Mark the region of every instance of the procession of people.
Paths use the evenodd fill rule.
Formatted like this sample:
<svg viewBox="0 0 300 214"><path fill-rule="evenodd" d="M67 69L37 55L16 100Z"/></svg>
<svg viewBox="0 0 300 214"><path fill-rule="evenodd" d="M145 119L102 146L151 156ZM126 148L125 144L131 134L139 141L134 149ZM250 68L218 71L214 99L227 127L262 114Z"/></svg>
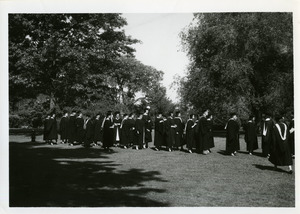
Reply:
<svg viewBox="0 0 300 214"><path fill-rule="evenodd" d="M150 107L148 106L144 112L125 114L121 116L120 112L116 112L108 111L105 117L98 113L93 117L89 114L83 115L81 111L71 111L70 117L66 110L57 126L55 113L49 114L44 121L44 141L52 145L58 144L58 133L62 143L70 145L83 145L84 147L101 146L108 151L112 151L111 147L132 148L138 150L148 148L150 142L154 143L154 150L158 151L163 149L170 152L177 150L207 155L212 152L211 149L214 148L213 121L213 117L212 113L209 109L205 110L201 116L193 114L189 115L189 119L184 123L179 110L173 112L169 112L167 116L158 111L154 121L150 115ZM272 119L270 114L265 114L265 118L261 121L262 151L262 155L268 158L275 168L278 166L288 166L289 173L292 173L292 159L294 156L294 124L293 120L287 124L286 120L277 115ZM240 149L240 139L239 135L242 124L239 121L236 113L231 113L230 117L225 126L226 134L226 143L225 150L228 155L235 156ZM258 128L254 116L250 115L248 120L243 126L245 134L245 141L248 154L252 155L254 151L258 149ZM154 131L154 138L152 135L152 128Z"/></svg>

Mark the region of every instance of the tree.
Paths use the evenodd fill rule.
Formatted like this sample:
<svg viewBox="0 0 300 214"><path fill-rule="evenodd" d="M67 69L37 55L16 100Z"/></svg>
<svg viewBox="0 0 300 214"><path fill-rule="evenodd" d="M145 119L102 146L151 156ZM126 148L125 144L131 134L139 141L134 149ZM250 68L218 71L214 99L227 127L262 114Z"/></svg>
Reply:
<svg viewBox="0 0 300 214"><path fill-rule="evenodd" d="M99 112L104 112L108 110L119 110L124 112L133 111L137 93L142 92L147 96L152 93L154 87L158 88L157 94L162 93L163 98L158 99L166 99L165 89L159 85L164 73L150 66L145 65L135 59L132 45L140 41L126 35L122 27L127 24L125 19L119 14L9 14L9 80L10 112L18 115L15 111L24 111L23 118L27 117L27 113L37 109L35 105L48 105L43 113L52 109L63 109L77 108L88 111ZM26 108L19 108L16 104L21 103L26 100ZM44 97L43 101L38 101L38 97ZM154 95L152 100L156 99Z"/></svg>
<svg viewBox="0 0 300 214"><path fill-rule="evenodd" d="M187 77L181 81L179 90L183 101L194 107L200 111L206 108L212 109L223 123L230 111L237 111L245 120L251 112L259 116L261 112L281 112L288 108L293 110L293 34L292 13L207 13L203 14L194 14L194 21L185 32L181 32L182 43L190 58L191 63L188 69Z"/></svg>
<svg viewBox="0 0 300 214"><path fill-rule="evenodd" d="M134 50L130 45L139 41L126 36L122 27L127 24L125 19L119 14L9 14L9 81L11 104L15 103L22 98L35 97L41 93L45 94L49 96L52 104L58 104L66 106L76 105L76 99L84 99L88 101L92 99L97 99L99 94L106 99L114 99L116 90L107 84L108 74L107 72L114 63L115 59L121 56L133 56Z"/></svg>
<svg viewBox="0 0 300 214"><path fill-rule="evenodd" d="M159 82L162 80L163 72L157 70L151 66L147 66L143 64L134 58L132 57L119 57L114 61L114 65L109 69L110 77L109 81L111 85L112 85L117 89L119 102L122 104L127 105L132 102L132 100L135 96L136 93L140 91L146 93L154 84Z"/></svg>

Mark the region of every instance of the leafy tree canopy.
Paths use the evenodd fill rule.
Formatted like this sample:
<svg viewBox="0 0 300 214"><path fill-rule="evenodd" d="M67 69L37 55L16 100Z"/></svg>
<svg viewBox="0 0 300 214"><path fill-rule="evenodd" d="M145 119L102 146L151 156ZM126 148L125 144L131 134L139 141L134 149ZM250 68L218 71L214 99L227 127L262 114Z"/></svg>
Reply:
<svg viewBox="0 0 300 214"><path fill-rule="evenodd" d="M11 108L16 109L19 102L25 99L35 99L41 94L48 95L52 109L55 105L59 108L74 107L103 111L111 109L115 106L130 110L129 106L134 102L136 92L141 91L148 93L153 85L159 84L162 79L163 72L142 64L134 58L135 49L131 46L139 41L126 35L123 28L128 22L119 14L9 14L9 91Z"/></svg>
<svg viewBox="0 0 300 214"><path fill-rule="evenodd" d="M291 13L205 13L203 14L194 14L194 20L187 29L181 33L183 47L190 57L190 64L188 70L187 76L180 81L180 87L179 91L182 98L182 103L185 103L199 112L207 108L212 109L218 117L221 122L228 118L228 113L234 111L238 112L242 119L246 119L251 112L259 116L262 112L279 113L293 110L293 26Z"/></svg>

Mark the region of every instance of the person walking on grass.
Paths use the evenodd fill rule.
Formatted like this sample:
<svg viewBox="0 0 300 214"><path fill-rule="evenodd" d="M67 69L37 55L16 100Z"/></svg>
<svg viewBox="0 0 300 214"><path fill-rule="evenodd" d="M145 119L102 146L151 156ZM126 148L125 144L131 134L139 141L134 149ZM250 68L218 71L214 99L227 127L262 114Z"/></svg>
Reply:
<svg viewBox="0 0 300 214"><path fill-rule="evenodd" d="M84 143L84 132L85 134L84 127L84 122L83 115L81 111L78 111L76 119L76 140L80 145Z"/></svg>
<svg viewBox="0 0 300 214"><path fill-rule="evenodd" d="M175 112L175 115L174 122L176 126L175 131L175 144L174 146L175 150L178 150L180 146L182 151L183 149L183 133L184 125L182 121L181 114L181 113L182 112L179 111Z"/></svg>
<svg viewBox="0 0 300 214"><path fill-rule="evenodd" d="M277 166L288 166L288 173L292 174L293 172L292 166L293 164L292 158L288 141L289 135L289 131L287 125L283 122L280 120L283 118L277 115L274 119L275 123L273 127L272 136L272 141L269 160L273 165L274 163L274 168L277 169Z"/></svg>
<svg viewBox="0 0 300 214"><path fill-rule="evenodd" d="M269 113L266 113L265 115L265 119L263 119L262 124L262 128L261 126L262 132L262 153L264 157L269 157L270 155L270 148L272 137L272 129L274 124Z"/></svg>
<svg viewBox="0 0 300 214"><path fill-rule="evenodd" d="M48 113L44 121L44 126L43 137L43 141L44 139L45 143L49 143L49 136L48 138L49 134L50 128L49 124L50 126L50 121L51 115L49 114Z"/></svg>
<svg viewBox="0 0 300 214"><path fill-rule="evenodd" d="M139 113L138 116L138 117L135 122L135 149L138 150L141 148L143 148L144 132L145 124L143 118L143 113Z"/></svg>
<svg viewBox="0 0 300 214"><path fill-rule="evenodd" d="M130 125L128 120L129 116L126 114L124 114L123 119L121 123L120 129L121 137L121 147L124 147L122 148L127 149L129 146L129 141Z"/></svg>
<svg viewBox="0 0 300 214"><path fill-rule="evenodd" d="M101 118L101 114L99 113L97 113L94 121L94 144L96 145L100 145L100 141L102 145L103 138L102 140L103 133L102 126L103 118Z"/></svg>
<svg viewBox="0 0 300 214"><path fill-rule="evenodd" d="M109 148L113 146L114 138L114 128L113 115L111 111L109 111L108 110L107 115L104 119L102 124L103 132L103 146L105 150L110 151L112 150Z"/></svg>
<svg viewBox="0 0 300 214"><path fill-rule="evenodd" d="M68 143L69 133L69 123L68 125L69 121L68 112L66 111L64 111L64 114L60 121L59 129L60 135L61 143Z"/></svg>
<svg viewBox="0 0 300 214"><path fill-rule="evenodd" d="M115 147L116 147L120 146L121 138L121 134L120 129L122 120L120 116L120 112L118 110L116 113L115 111L115 116L113 120L114 124L114 143L113 143Z"/></svg>
<svg viewBox="0 0 300 214"><path fill-rule="evenodd" d="M291 154L294 159L295 155L295 136L294 132L295 134L294 121L294 115L292 114L291 116L292 118L289 124L289 135L290 133L289 142Z"/></svg>
<svg viewBox="0 0 300 214"><path fill-rule="evenodd" d="M68 131L69 135L69 145L72 146L73 146L76 141L76 110L73 110L71 114L70 114L68 126L69 132Z"/></svg>
<svg viewBox="0 0 300 214"><path fill-rule="evenodd" d="M205 126L207 130L207 133L205 137L208 145L208 153L211 153L212 152L211 149L216 146L214 145L213 128L213 116L210 110L207 115L206 125Z"/></svg>
<svg viewBox="0 0 300 214"><path fill-rule="evenodd" d="M91 114L87 113L86 116L86 118L84 122L84 127L83 127L85 131L84 140L84 147L88 148L91 147L92 144L94 140L94 132L95 130L94 123L91 117Z"/></svg>
<svg viewBox="0 0 300 214"><path fill-rule="evenodd" d="M167 148L170 153L172 150L172 148L175 143L175 130L177 126L176 126L173 116L173 112L169 112L169 115L165 123L165 130L166 134Z"/></svg>
<svg viewBox="0 0 300 214"><path fill-rule="evenodd" d="M163 145L164 137L164 120L162 116L162 113L160 112L159 111L158 115L155 120L155 129L154 142L155 150L158 151L160 150L162 145Z"/></svg>
<svg viewBox="0 0 300 214"><path fill-rule="evenodd" d="M145 131L144 142L143 148L148 148L148 145L151 141L152 143L152 121L150 115L150 106L147 106L144 115L143 113L143 117L145 128L144 127Z"/></svg>
<svg viewBox="0 0 300 214"><path fill-rule="evenodd" d="M249 118L248 122L246 123L244 128L245 132L245 141L247 145L247 150L249 153L249 155L252 155L253 151L257 149L258 149L257 131L255 121L255 117L251 115Z"/></svg>
<svg viewBox="0 0 300 214"><path fill-rule="evenodd" d="M184 131L185 137L186 146L188 150L189 153L192 153L192 150L195 146L195 141L194 134L195 130L194 130L196 125L195 120L195 115L193 114L192 113L189 117L189 118L186 123Z"/></svg>
<svg viewBox="0 0 300 214"><path fill-rule="evenodd" d="M126 123L128 124L129 133L128 134L128 147L129 147L133 146L135 139L135 117L134 113L130 113Z"/></svg>
<svg viewBox="0 0 300 214"><path fill-rule="evenodd" d="M236 113L231 113L230 116L230 118L227 123L225 127L226 131L226 151L229 155L234 156L236 155L238 149L239 139L238 140L239 132L239 125L237 121L237 117Z"/></svg>
<svg viewBox="0 0 300 214"><path fill-rule="evenodd" d="M57 144L58 133L57 128L57 124L56 117L55 113L53 113L50 118L49 121L49 133L48 138L49 142L51 145L56 144Z"/></svg>

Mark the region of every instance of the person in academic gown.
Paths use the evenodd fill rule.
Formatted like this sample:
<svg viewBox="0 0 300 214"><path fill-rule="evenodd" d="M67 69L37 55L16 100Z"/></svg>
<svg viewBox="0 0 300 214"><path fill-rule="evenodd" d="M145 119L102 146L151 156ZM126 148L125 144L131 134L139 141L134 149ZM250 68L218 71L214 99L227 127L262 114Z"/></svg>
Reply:
<svg viewBox="0 0 300 214"><path fill-rule="evenodd" d="M152 122L151 118L149 114L150 110L150 108L148 105L147 107L144 114L143 113L143 118L145 126L145 132L144 141L145 145L144 147L148 148L148 143L151 142L152 142Z"/></svg>
<svg viewBox="0 0 300 214"><path fill-rule="evenodd" d="M129 147L133 145L135 140L135 115L132 113L130 113L126 123L127 123L129 131L128 136L128 142L129 146L128 144Z"/></svg>
<svg viewBox="0 0 300 214"><path fill-rule="evenodd" d="M76 140L76 112L77 111L73 110L69 118L69 124L68 122L69 128L68 126L69 132L69 144L72 146Z"/></svg>
<svg viewBox="0 0 300 214"><path fill-rule="evenodd" d="M196 131L197 135L196 148L196 152L200 154L204 153L203 152L204 146L204 136L205 132L204 128L204 124L206 120L206 117L203 115L202 115L197 122Z"/></svg>
<svg viewBox="0 0 300 214"><path fill-rule="evenodd" d="M49 121L51 116L52 115L48 114L44 121L44 126L43 139L47 144L49 141L48 137L50 129L49 125Z"/></svg>
<svg viewBox="0 0 300 214"><path fill-rule="evenodd" d="M120 128L122 120L120 116L120 112L116 112L115 115L114 120L113 118L114 126L114 146L119 146L119 145L121 141L121 135Z"/></svg>
<svg viewBox="0 0 300 214"><path fill-rule="evenodd" d="M237 116L235 113L231 113L231 116L227 123L226 128L225 126L226 132L226 152L232 156L235 156L237 151L238 151L238 144L239 126L236 120L237 120Z"/></svg>
<svg viewBox="0 0 300 214"><path fill-rule="evenodd" d="M57 143L58 134L57 125L56 116L55 118L56 114L55 116L54 112L49 120L49 133L48 138L52 146L53 142L54 139L54 143Z"/></svg>
<svg viewBox="0 0 300 214"><path fill-rule="evenodd" d="M94 121L94 142L97 146L98 144L98 142L102 142L103 140L103 136L102 123L104 118L101 118L101 114L99 112L96 116L96 117Z"/></svg>
<svg viewBox="0 0 300 214"><path fill-rule="evenodd" d="M175 143L175 133L176 125L174 121L173 114L173 112L169 112L169 116L167 118L165 126L166 130L167 144L167 148L170 153L172 150L172 148Z"/></svg>
<svg viewBox="0 0 300 214"><path fill-rule="evenodd" d="M76 141L80 144L82 144L84 141L84 133L85 135L84 126L84 121L83 116L81 111L78 111L78 115L76 119Z"/></svg>
<svg viewBox="0 0 300 214"><path fill-rule="evenodd" d="M208 111L204 125L205 134L204 135L204 149L203 154L206 154L211 153L211 147L212 149L215 145L214 146L213 129L213 120L212 122L213 116L210 111Z"/></svg>
<svg viewBox="0 0 300 214"><path fill-rule="evenodd" d="M103 126L103 145L104 149L108 150L113 146L114 138L114 128L113 115L111 111L108 111L107 114L108 115L104 118L102 126Z"/></svg>
<svg viewBox="0 0 300 214"><path fill-rule="evenodd" d="M249 155L252 155L253 151L257 149L258 149L257 131L256 125L255 122L255 118L254 116L250 116L248 121L245 125L244 130L245 128L245 141L247 145L247 150L249 153Z"/></svg>
<svg viewBox="0 0 300 214"><path fill-rule="evenodd" d="M194 143L195 138L194 137L194 129L196 125L195 122L195 115L193 114L192 113L189 117L185 126L185 131L184 129L185 135L186 146L187 148L189 153L192 153L192 151L195 146L194 147L195 141Z"/></svg>
<svg viewBox="0 0 300 214"><path fill-rule="evenodd" d="M198 140L196 145L196 149L197 153L206 154L208 153L208 140L207 133L208 135L208 130L206 126L207 125L206 120L207 122L207 116L210 111L209 110L205 110L207 111L204 111L197 124L197 129L198 137L197 135Z"/></svg>
<svg viewBox="0 0 300 214"><path fill-rule="evenodd" d="M135 135L136 133L135 140L135 149L138 150L139 148L143 148L144 131L145 125L143 118L143 114L141 112L138 116L138 117L135 122Z"/></svg>
<svg viewBox="0 0 300 214"><path fill-rule="evenodd" d="M289 145L288 142L289 132L288 128L286 124L280 121L282 117L278 116L275 116L275 123L272 130L272 141L270 154L269 161L273 164L276 169L278 165L279 166L288 166L289 171L287 172L292 173L292 167L293 163Z"/></svg>
<svg viewBox="0 0 300 214"><path fill-rule="evenodd" d="M196 149L196 153L199 153L200 149L200 144L199 139L200 141L199 132L199 115L197 114L195 114L194 127L193 131L194 135L194 148Z"/></svg>
<svg viewBox="0 0 300 214"><path fill-rule="evenodd" d="M68 127L69 129L69 125L68 122L69 124L68 112L66 111L64 111L64 114L60 121L59 130L60 128L60 138L62 142L63 143L67 143L68 141L69 136L69 132Z"/></svg>
<svg viewBox="0 0 300 214"><path fill-rule="evenodd" d="M177 111L174 119L174 122L176 126L175 131L175 143L174 145L175 149L178 149L180 146L183 151L183 133L184 125L182 121L181 114L179 111Z"/></svg>
<svg viewBox="0 0 300 214"><path fill-rule="evenodd" d="M294 158L295 152L295 137L294 132L295 134L294 123L294 115L292 115L292 119L289 124L289 142L291 154Z"/></svg>
<svg viewBox="0 0 300 214"><path fill-rule="evenodd" d="M123 119L121 123L120 129L121 135L121 143L122 147L126 149L127 148L129 147L129 134L130 130L128 120L128 115L126 114L124 114Z"/></svg>
<svg viewBox="0 0 300 214"><path fill-rule="evenodd" d="M90 147L94 140L94 134L95 128L94 123L92 119L90 114L87 114L84 123L85 136L84 139L84 147Z"/></svg>
<svg viewBox="0 0 300 214"><path fill-rule="evenodd" d="M164 120L162 116L162 113L160 112L159 111L158 115L155 120L155 125L154 142L155 150L160 150L162 145L163 145L164 137Z"/></svg>
<svg viewBox="0 0 300 214"><path fill-rule="evenodd" d="M273 125L273 121L268 113L267 113L265 118L262 123L262 154L266 157L270 155L270 149L272 138L272 130L274 123Z"/></svg>

